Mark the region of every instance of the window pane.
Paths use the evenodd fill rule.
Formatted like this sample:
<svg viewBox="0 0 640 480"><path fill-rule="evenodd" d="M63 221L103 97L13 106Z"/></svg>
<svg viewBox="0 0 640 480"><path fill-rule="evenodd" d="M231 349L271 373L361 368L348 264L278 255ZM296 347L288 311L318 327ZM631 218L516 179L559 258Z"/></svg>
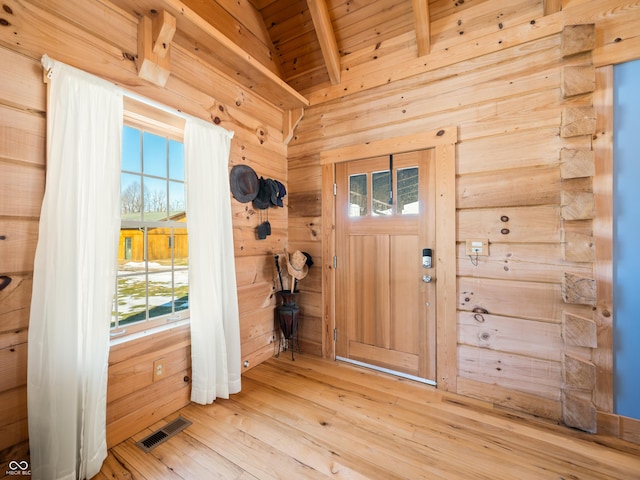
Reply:
<svg viewBox="0 0 640 480"><path fill-rule="evenodd" d="M118 322L120 326L146 320L146 274L140 274L122 277L118 278L117 286L118 310Z"/></svg>
<svg viewBox="0 0 640 480"><path fill-rule="evenodd" d="M142 203L141 186L141 176L123 173L121 176L121 214L123 220L141 220L141 212L143 207Z"/></svg>
<svg viewBox="0 0 640 480"><path fill-rule="evenodd" d="M172 314L173 288L172 271L162 271L151 273L158 268L150 263L149 286L149 318Z"/></svg>
<svg viewBox="0 0 640 480"><path fill-rule="evenodd" d="M174 306L175 312L189 309L188 297L189 289L188 266L188 237L186 228L176 228L174 231Z"/></svg>
<svg viewBox="0 0 640 480"><path fill-rule="evenodd" d="M167 184L166 180L144 177L144 221L160 221L167 220L168 216L167 201Z"/></svg>
<svg viewBox="0 0 640 480"><path fill-rule="evenodd" d="M188 269L186 266L185 268L175 269L175 290L174 294L175 304L175 311L187 310L189 308L188 295Z"/></svg>
<svg viewBox="0 0 640 480"><path fill-rule="evenodd" d="M186 208L185 197L185 188L184 183L171 181L169 183L169 194L170 216L172 220L180 221L183 219L176 217L185 212Z"/></svg>
<svg viewBox="0 0 640 480"><path fill-rule="evenodd" d="M167 177L167 139L144 131L143 136L143 171L145 175L151 175L163 177Z"/></svg>
<svg viewBox="0 0 640 480"><path fill-rule="evenodd" d="M397 212L402 215L409 214L419 214L418 179L418 167L398 169L397 174L396 190L397 206Z"/></svg>
<svg viewBox="0 0 640 480"><path fill-rule="evenodd" d="M126 137L123 147L123 172L121 176L121 214L124 226L121 230L118 257L118 276L111 323L112 328L134 324L128 334L161 324L165 321L174 321L188 317L188 239L186 221L184 170L184 146L179 142L125 126L123 132ZM153 319L158 320L153 323L146 322ZM182 315L171 315L177 311Z"/></svg>
<svg viewBox="0 0 640 480"><path fill-rule="evenodd" d="M372 175L372 189L373 193L372 202L372 215L392 215L392 206L390 203L390 175L389 170L379 172L374 172Z"/></svg>
<svg viewBox="0 0 640 480"><path fill-rule="evenodd" d="M169 144L169 178L176 180L184 180L184 145L181 143L170 139Z"/></svg>
<svg viewBox="0 0 640 480"><path fill-rule="evenodd" d="M140 140L140 130L125 126L123 130L122 145L122 170L140 173L141 169Z"/></svg>
<svg viewBox="0 0 640 480"><path fill-rule="evenodd" d="M349 180L349 216L352 217L367 216L367 205L368 201L367 194L367 174L358 174L356 175L350 175Z"/></svg>

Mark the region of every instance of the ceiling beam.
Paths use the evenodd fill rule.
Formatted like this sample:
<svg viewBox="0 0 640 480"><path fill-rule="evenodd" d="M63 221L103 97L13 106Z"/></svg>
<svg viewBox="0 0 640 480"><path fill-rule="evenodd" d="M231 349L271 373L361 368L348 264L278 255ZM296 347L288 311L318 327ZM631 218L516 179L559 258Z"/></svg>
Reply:
<svg viewBox="0 0 640 480"><path fill-rule="evenodd" d="M430 38L430 23L429 4L428 0L412 0L412 7L414 15L414 20L418 53L419 57L429 54L431 45Z"/></svg>
<svg viewBox="0 0 640 480"><path fill-rule="evenodd" d="M310 12L318 40L331 83L335 85L340 83L340 57L334 30L331 21L327 5L325 0L307 0L307 4Z"/></svg>
<svg viewBox="0 0 640 480"><path fill-rule="evenodd" d="M549 15L555 13L556 13L562 10L562 0L543 0L544 7L544 15Z"/></svg>

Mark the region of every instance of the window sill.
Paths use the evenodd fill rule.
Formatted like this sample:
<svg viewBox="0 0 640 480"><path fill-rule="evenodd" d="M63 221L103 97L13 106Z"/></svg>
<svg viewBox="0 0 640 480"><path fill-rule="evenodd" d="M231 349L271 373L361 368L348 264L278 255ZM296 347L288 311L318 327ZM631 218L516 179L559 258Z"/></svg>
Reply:
<svg viewBox="0 0 640 480"><path fill-rule="evenodd" d="M190 319L187 318L182 320L158 326L144 330L129 334L126 334L110 339L110 347L112 347L159 333L168 331L185 326L190 324Z"/></svg>

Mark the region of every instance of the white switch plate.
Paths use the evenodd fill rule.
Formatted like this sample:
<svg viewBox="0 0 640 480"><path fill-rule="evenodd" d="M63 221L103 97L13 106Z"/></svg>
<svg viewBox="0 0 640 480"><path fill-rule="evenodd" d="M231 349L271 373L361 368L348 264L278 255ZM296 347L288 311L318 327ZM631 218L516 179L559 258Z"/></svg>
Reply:
<svg viewBox="0 0 640 480"><path fill-rule="evenodd" d="M466 239L466 254L474 256L489 256L489 243L487 239Z"/></svg>

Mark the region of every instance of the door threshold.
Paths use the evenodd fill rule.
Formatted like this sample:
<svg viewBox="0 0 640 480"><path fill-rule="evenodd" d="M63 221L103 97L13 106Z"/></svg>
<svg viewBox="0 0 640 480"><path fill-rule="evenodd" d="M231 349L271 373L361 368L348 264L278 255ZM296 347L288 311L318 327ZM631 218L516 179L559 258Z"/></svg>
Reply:
<svg viewBox="0 0 640 480"><path fill-rule="evenodd" d="M399 377L426 384L433 386L437 386L436 381L423 378L401 372L374 365L340 356L336 356L334 360L340 361L362 367L377 371Z"/></svg>

